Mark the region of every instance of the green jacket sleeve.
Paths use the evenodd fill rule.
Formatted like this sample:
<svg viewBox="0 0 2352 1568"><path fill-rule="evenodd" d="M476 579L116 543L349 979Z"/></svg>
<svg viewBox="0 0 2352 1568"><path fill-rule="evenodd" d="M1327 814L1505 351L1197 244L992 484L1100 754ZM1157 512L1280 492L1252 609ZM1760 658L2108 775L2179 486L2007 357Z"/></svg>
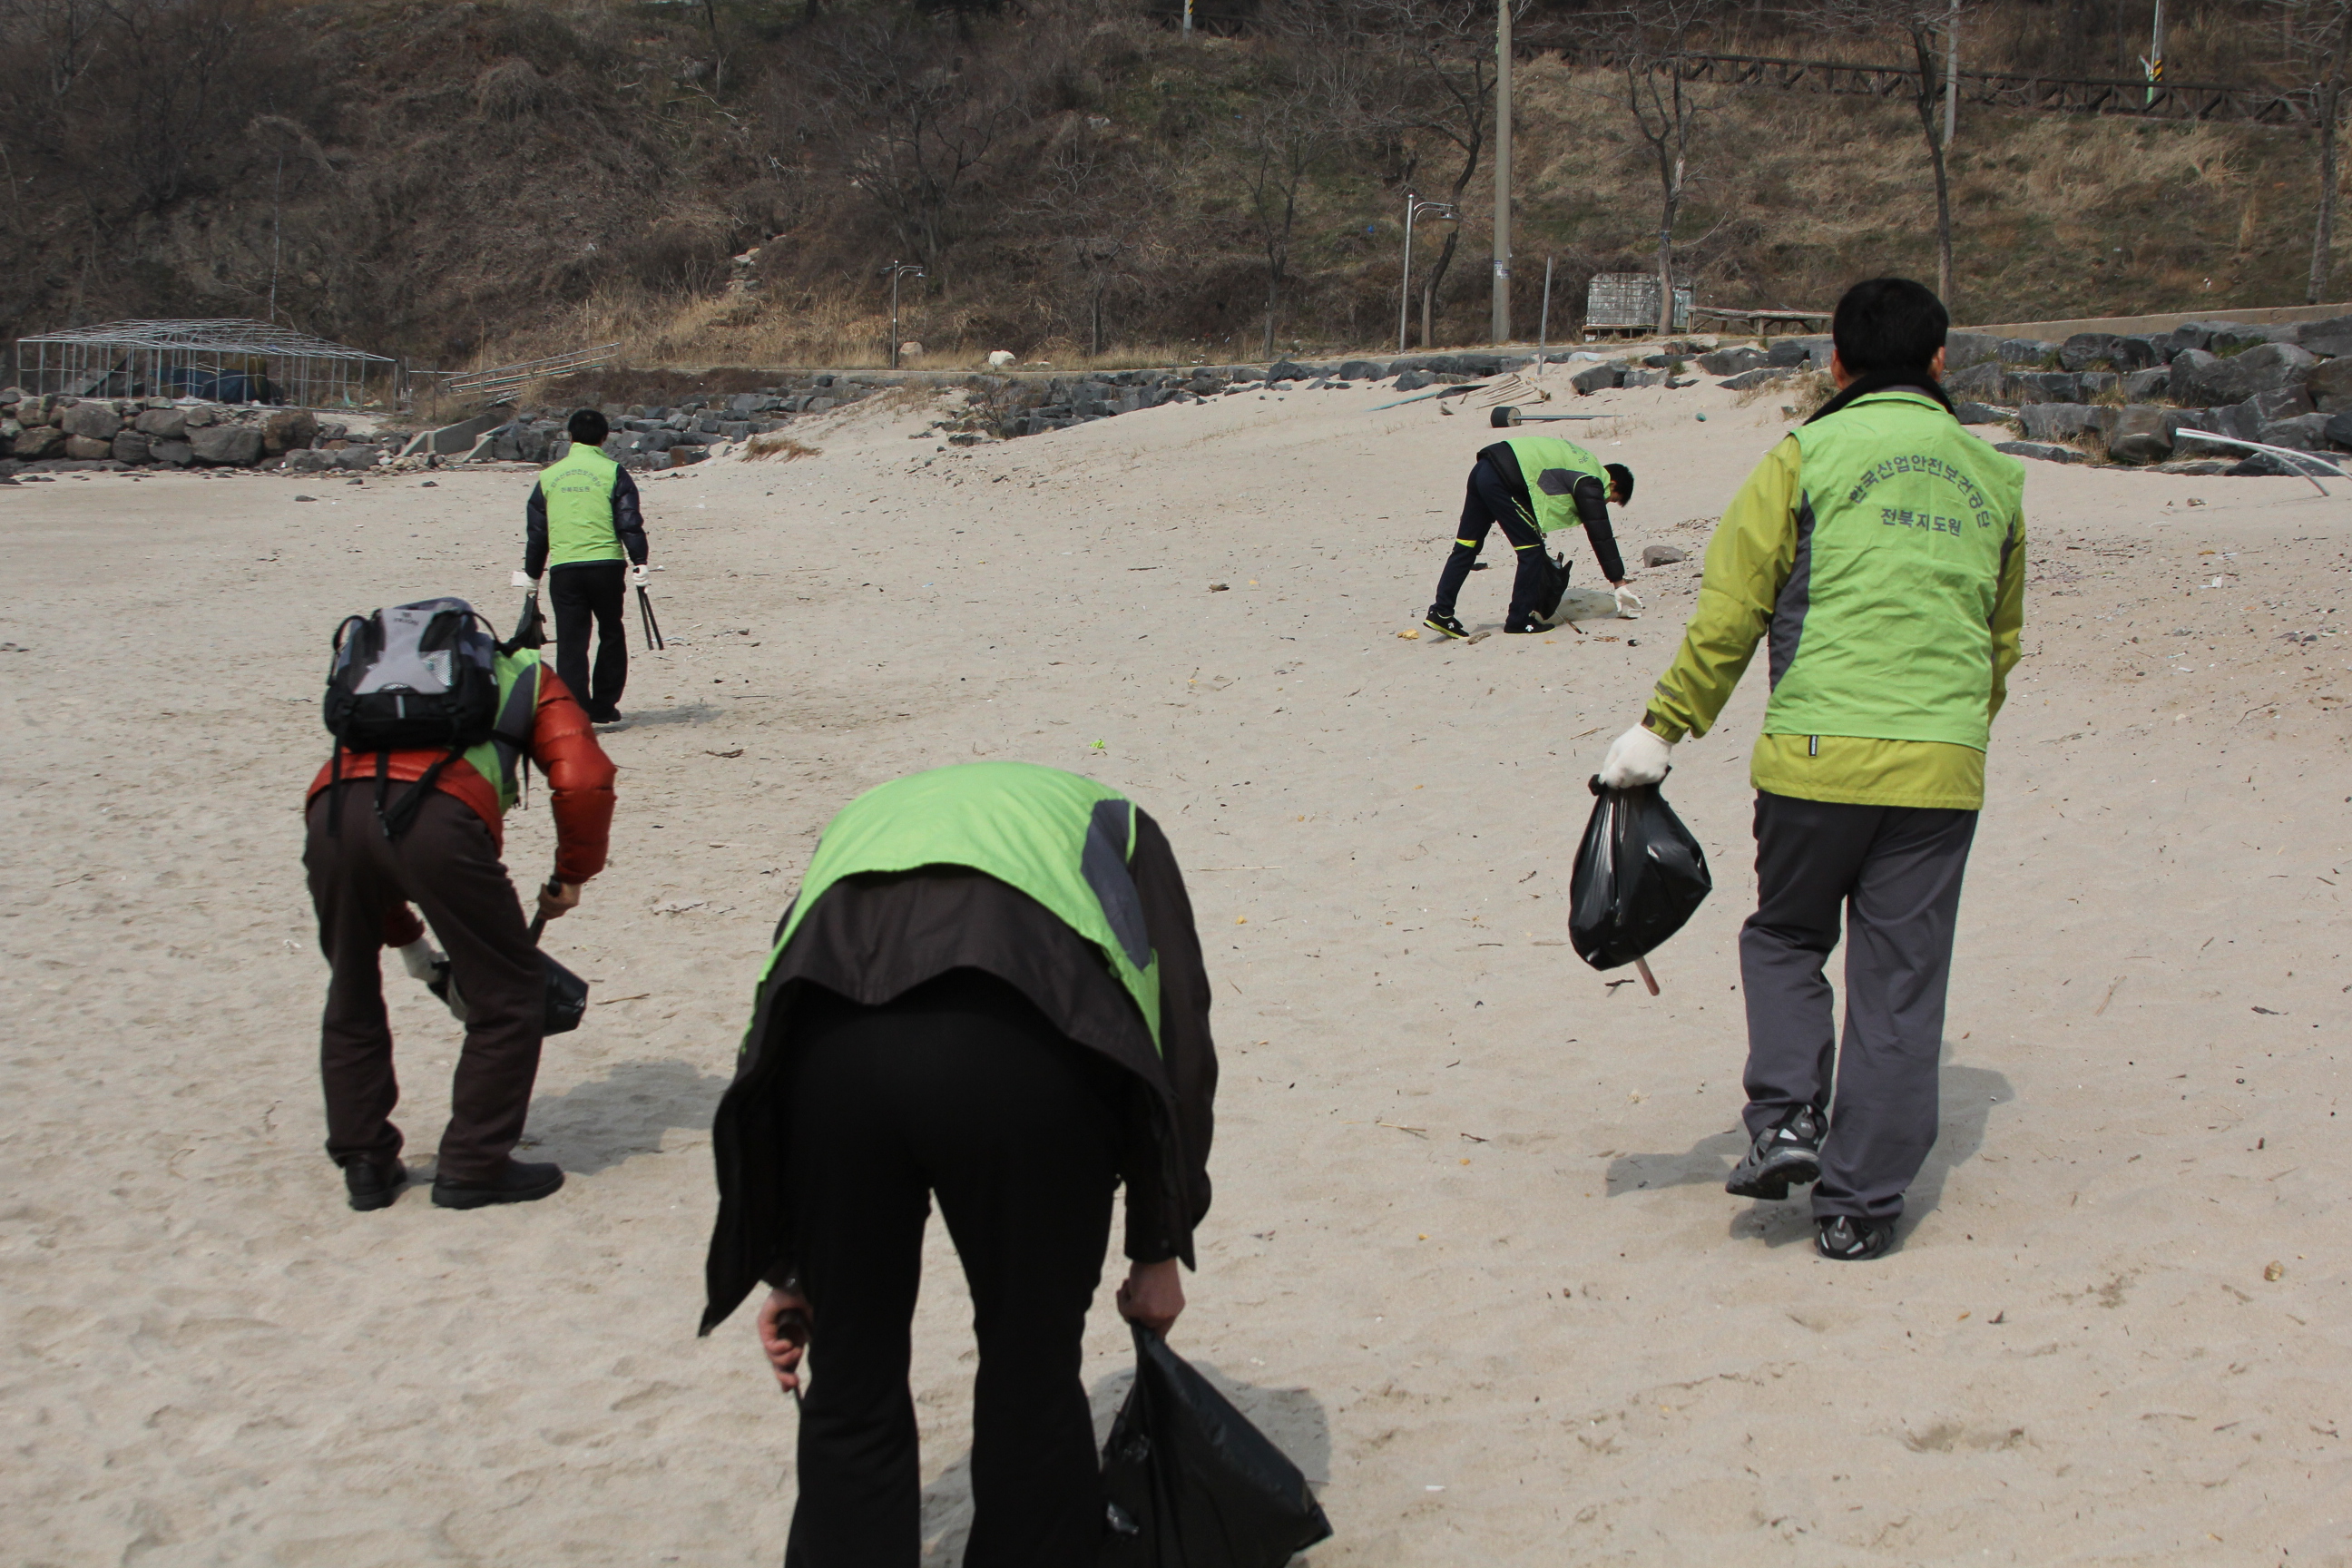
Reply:
<svg viewBox="0 0 2352 1568"><path fill-rule="evenodd" d="M1990 624L1993 640L1993 668L1988 719L1997 717L2005 701L2007 677L2021 658L2026 552L2025 525L2021 512L2003 550L1997 595Z"/></svg>
<svg viewBox="0 0 2352 1568"><path fill-rule="evenodd" d="M1675 658L1657 682L1644 719L1648 728L1670 742L1708 731L1729 699L1769 624L1780 594L1794 566L1801 450L1793 437L1782 440L1752 472L1724 514L1706 550L1699 599Z"/></svg>

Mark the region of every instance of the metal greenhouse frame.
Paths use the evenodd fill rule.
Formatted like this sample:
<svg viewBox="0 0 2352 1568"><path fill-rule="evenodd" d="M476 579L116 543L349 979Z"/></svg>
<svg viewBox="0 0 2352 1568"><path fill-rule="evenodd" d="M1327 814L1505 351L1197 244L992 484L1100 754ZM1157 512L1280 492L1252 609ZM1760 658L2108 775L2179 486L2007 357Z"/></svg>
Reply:
<svg viewBox="0 0 2352 1568"><path fill-rule="evenodd" d="M28 392L88 396L170 396L230 403L273 403L329 409L358 407L373 368L394 363L388 358L274 324L248 320L136 320L98 324L21 338L16 347L16 383Z"/></svg>

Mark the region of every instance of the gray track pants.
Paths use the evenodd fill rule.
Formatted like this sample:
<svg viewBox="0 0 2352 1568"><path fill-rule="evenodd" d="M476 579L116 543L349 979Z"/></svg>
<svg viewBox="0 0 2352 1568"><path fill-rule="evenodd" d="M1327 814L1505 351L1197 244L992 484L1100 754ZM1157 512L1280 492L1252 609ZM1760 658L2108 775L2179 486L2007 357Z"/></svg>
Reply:
<svg viewBox="0 0 2352 1568"><path fill-rule="evenodd" d="M1749 1036L1745 1121L1752 1137L1801 1105L1828 1108L1834 1081L1835 1106L1811 1202L1815 1215L1892 1220L1935 1142L1938 1122L1937 1077L1957 910L1977 812L1824 803L1759 793L1755 815L1759 907L1743 926L1739 948ZM1838 1052L1825 963L1840 938L1840 905L1847 908L1846 1015L1843 1052Z"/></svg>

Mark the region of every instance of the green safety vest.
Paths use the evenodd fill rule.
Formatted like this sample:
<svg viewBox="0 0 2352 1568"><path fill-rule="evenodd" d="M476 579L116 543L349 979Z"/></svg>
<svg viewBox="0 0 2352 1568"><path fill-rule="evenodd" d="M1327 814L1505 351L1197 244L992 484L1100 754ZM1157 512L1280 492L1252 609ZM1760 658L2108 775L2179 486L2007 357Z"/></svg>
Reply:
<svg viewBox="0 0 2352 1568"><path fill-rule="evenodd" d="M539 484L547 517L550 567L584 562L624 560L625 554L615 528L611 498L619 465L596 447L574 441L564 457L543 470Z"/></svg>
<svg viewBox="0 0 2352 1568"><path fill-rule="evenodd" d="M1096 948L1136 1003L1157 1048L1160 1033L1160 973L1129 868L1135 842L1135 807L1117 792L1078 775L1033 763L990 762L952 765L902 777L866 792L842 809L826 827L761 977L763 984L808 910L841 879L861 873L909 871L934 865L962 866L986 874L1032 898Z"/></svg>
<svg viewBox="0 0 2352 1568"><path fill-rule="evenodd" d="M502 816L520 798L521 757L527 752L538 703L541 660L537 652L526 649L496 657L494 670L498 684L497 719L491 738L464 751L463 759L496 790Z"/></svg>
<svg viewBox="0 0 2352 1568"><path fill-rule="evenodd" d="M1763 732L1940 742L1987 749L1994 650L1990 626L2005 559L2021 536L2022 463L1969 435L1945 408L1924 395L1896 393L1868 396L1793 433L1801 449L1800 542L1795 567L1776 607L1769 634L1773 681Z"/></svg>
<svg viewBox="0 0 2352 1568"><path fill-rule="evenodd" d="M1533 510L1530 523L1543 534L1582 524L1572 495L1577 479L1588 475L1597 478L1607 493L1611 482L1603 466L1591 453L1569 440L1547 436L1513 436L1505 440L1517 462Z"/></svg>

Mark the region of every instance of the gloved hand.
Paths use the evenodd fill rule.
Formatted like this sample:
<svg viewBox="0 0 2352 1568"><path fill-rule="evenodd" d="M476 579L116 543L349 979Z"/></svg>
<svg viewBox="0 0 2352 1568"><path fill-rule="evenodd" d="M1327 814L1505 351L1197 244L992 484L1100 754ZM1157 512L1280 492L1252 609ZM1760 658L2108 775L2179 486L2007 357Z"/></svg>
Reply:
<svg viewBox="0 0 2352 1568"><path fill-rule="evenodd" d="M537 580L519 569L510 574L510 586L529 589L537 587Z"/></svg>
<svg viewBox="0 0 2352 1568"><path fill-rule="evenodd" d="M436 977L438 967L446 964L444 955L435 950L428 937L420 937L409 944L395 949L406 972L413 979L428 984Z"/></svg>
<svg viewBox="0 0 2352 1568"><path fill-rule="evenodd" d="M1610 747L1598 775L1602 787L1619 789L1659 783L1669 771L1671 744L1643 725L1637 725L1620 735Z"/></svg>
<svg viewBox="0 0 2352 1568"><path fill-rule="evenodd" d="M643 587L649 583L649 566L644 563L636 563L631 567L629 576L630 585Z"/></svg>
<svg viewBox="0 0 2352 1568"><path fill-rule="evenodd" d="M1638 613L1644 608L1643 603L1627 584L1620 584L1614 586L1613 592L1618 614L1621 618L1638 618Z"/></svg>

